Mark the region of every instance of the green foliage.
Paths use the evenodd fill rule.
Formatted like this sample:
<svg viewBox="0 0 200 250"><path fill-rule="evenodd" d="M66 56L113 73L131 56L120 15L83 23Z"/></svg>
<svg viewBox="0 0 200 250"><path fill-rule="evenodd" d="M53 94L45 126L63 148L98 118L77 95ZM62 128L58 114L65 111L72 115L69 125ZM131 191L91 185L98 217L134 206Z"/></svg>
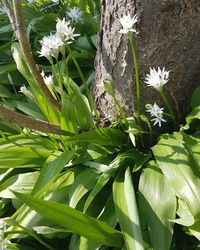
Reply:
<svg viewBox="0 0 200 250"><path fill-rule="evenodd" d="M170 249L173 233L173 228L174 224L170 221L175 219L176 209L176 198L174 190L172 189L168 180L162 173L160 169L155 161L150 161L146 166L141 175L139 185L139 206L141 214L141 219L143 224L148 226L148 232L153 249L157 250L158 249Z"/></svg>
<svg viewBox="0 0 200 250"><path fill-rule="evenodd" d="M186 124L172 134L153 134L150 122L146 116L126 117L123 109L117 101L109 81L104 82L108 93L113 96L116 107L116 122L107 127L101 127L100 121L94 115L94 107L88 94L88 87L93 80L94 72L93 63L96 50L96 37L100 2L87 0L83 1L74 0L53 2L36 0L33 4L23 3L23 8L29 41L40 70L47 74L52 73L53 85L47 85L54 98L61 106L60 110L54 107L43 93L28 66L19 44L12 41L12 30L5 13L0 13L1 33L0 58L0 97L4 106L38 120L46 121L47 131L42 133L37 129L31 129L0 121L0 215L2 219L0 223L1 243L5 240L10 241L6 246L10 249L61 249L78 250L138 249L169 250L198 249L200 237L200 225L199 221L200 209L200 142L199 129L200 109L198 97L199 89L194 92L191 103L192 111L186 116ZM55 31L57 18L69 17L66 12L75 5L83 11L82 18L77 22L70 20L79 35L72 44L67 45L65 53L60 52L57 60L53 57L53 63L37 55L41 47L39 42L43 36ZM49 133L48 126L53 124L59 126L61 134ZM26 84L27 92L19 93L19 87ZM144 123L149 131L142 130ZM119 120L118 111L123 119ZM138 123L138 118L142 124Z"/></svg>
<svg viewBox="0 0 200 250"><path fill-rule="evenodd" d="M142 236L140 225L138 212L135 194L130 169L126 169L125 174L123 172L118 174L113 184L113 196L115 207L117 217L123 234L126 247L127 250L142 250L144 249L143 245Z"/></svg>

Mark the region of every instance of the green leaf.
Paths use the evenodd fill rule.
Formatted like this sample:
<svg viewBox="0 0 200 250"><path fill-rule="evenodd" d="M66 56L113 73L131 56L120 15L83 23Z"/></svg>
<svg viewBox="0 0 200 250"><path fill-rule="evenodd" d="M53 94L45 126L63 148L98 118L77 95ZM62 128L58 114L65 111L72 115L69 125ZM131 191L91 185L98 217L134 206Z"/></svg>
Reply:
<svg viewBox="0 0 200 250"><path fill-rule="evenodd" d="M78 125L81 130L86 130L91 129L94 127L94 123L91 110L87 99L81 92L79 88L73 80L69 77L65 75L64 78L65 83L67 87L69 96L67 99L70 104L73 108L73 114L74 120L73 118L72 122L77 122ZM65 104L65 109L69 108L66 105ZM62 118L68 119L68 117L64 117ZM69 101L68 99L69 97Z"/></svg>
<svg viewBox="0 0 200 250"><path fill-rule="evenodd" d="M74 154L74 151L67 151L65 152L64 152L54 160L52 161L48 164L44 165L44 166L41 171L40 175L34 187L32 194L35 194L48 184L50 181L54 180L57 176L63 169L66 165L72 158Z"/></svg>
<svg viewBox="0 0 200 250"><path fill-rule="evenodd" d="M127 168L124 176L123 172L119 173L115 180L113 184L113 197L117 216L123 234L126 247L127 250L144 250L142 237L140 225L136 200L134 189L132 182L132 178L129 167Z"/></svg>
<svg viewBox="0 0 200 250"><path fill-rule="evenodd" d="M181 199L186 203L188 208L196 219L198 219L200 214L200 205L199 201L200 193L200 181L196 173L197 166L195 166L194 162L191 158L189 153L184 146L184 142L181 138L181 133L175 135L177 136L169 135L163 135L159 141L158 144L153 147L152 150L157 163L168 180L171 186L175 191L177 196Z"/></svg>
<svg viewBox="0 0 200 250"><path fill-rule="evenodd" d="M0 139L0 159L1 163L0 168L5 168L10 167L17 168L40 167L42 167L44 163L49 156L53 147L54 147L50 142L48 139L37 136L29 136L25 135L21 134L23 135L11 136L5 139Z"/></svg>
<svg viewBox="0 0 200 250"><path fill-rule="evenodd" d="M52 13L48 14L47 14L41 17L36 18L32 19L32 21L30 23L31 28L37 33L39 34L44 33L51 30L51 31L55 31L56 25L56 21L57 15Z"/></svg>
<svg viewBox="0 0 200 250"><path fill-rule="evenodd" d="M5 87L1 85L0 86L0 97L14 98L14 97L9 90Z"/></svg>
<svg viewBox="0 0 200 250"><path fill-rule="evenodd" d="M32 190L37 179L39 175L39 174L38 170L37 172L33 172L22 174L15 175L9 178L0 185L0 197L7 198L15 198L15 197L11 191L10 190L10 189L14 190L18 192L25 193L31 193Z"/></svg>
<svg viewBox="0 0 200 250"><path fill-rule="evenodd" d="M0 74L8 73L15 70L16 69L16 65L14 64L7 64L5 65L1 65L0 68Z"/></svg>
<svg viewBox="0 0 200 250"><path fill-rule="evenodd" d="M36 198L29 195L22 194L14 192L14 194L26 204L49 220L70 231L86 238L95 242L110 246L122 247L123 242L122 237L120 232L112 228L107 224L105 222L99 221L80 212L72 208L65 205L54 202L47 201Z"/></svg>
<svg viewBox="0 0 200 250"><path fill-rule="evenodd" d="M77 132L77 128L75 112L75 108L69 97L66 97L62 106L61 115L61 129L73 133Z"/></svg>
<svg viewBox="0 0 200 250"><path fill-rule="evenodd" d="M70 141L72 141L89 143L93 143L99 145L110 146L114 147L115 146L121 146L127 143L127 138L125 133L120 130L112 128L99 128L101 129L97 129L80 134L73 137L70 137L65 140Z"/></svg>
<svg viewBox="0 0 200 250"><path fill-rule="evenodd" d="M199 99L200 95L200 87L198 87L194 92L191 99L191 104L190 105L192 109L196 108L196 107L200 106L200 97Z"/></svg>
<svg viewBox="0 0 200 250"><path fill-rule="evenodd" d="M147 225L150 238L152 246L154 250L169 250L171 244L173 233L173 223L168 220L174 220L176 215L176 198L174 190L170 186L170 184L166 178L159 169L154 161L151 161L143 171L140 178L139 185L139 205L141 213L141 217Z"/></svg>
<svg viewBox="0 0 200 250"><path fill-rule="evenodd" d="M69 206L75 208L77 204L86 193L94 187L97 181L98 176L94 170L89 168L85 168L76 178L69 192L69 196L70 200Z"/></svg>
<svg viewBox="0 0 200 250"><path fill-rule="evenodd" d="M22 74L29 84L32 90L34 95L36 98L37 103L45 115L49 120L51 122L55 124L59 124L60 120L58 111L52 106L43 94L37 84L37 83L33 77L33 76L28 67L26 62L19 44L15 42L15 43L12 44L12 53L17 66L18 71Z"/></svg>
<svg viewBox="0 0 200 250"><path fill-rule="evenodd" d="M42 167L42 166L50 154L50 151L46 149L39 148L27 147L14 146L9 148L6 148L6 150L2 150L2 148L0 145L0 161L1 163L0 168L11 168L9 167L16 168L23 168L38 167Z"/></svg>
<svg viewBox="0 0 200 250"><path fill-rule="evenodd" d="M109 180L111 178L107 178L103 175L101 175L96 184L89 195L86 201L84 206L84 210L83 210L84 212L84 214L91 203L98 193L99 193Z"/></svg>
<svg viewBox="0 0 200 250"><path fill-rule="evenodd" d="M198 120L200 120L200 106L196 107L186 116L186 123L187 123L184 127L183 125L183 129L187 129L185 130L189 129L190 125L193 121L197 119Z"/></svg>

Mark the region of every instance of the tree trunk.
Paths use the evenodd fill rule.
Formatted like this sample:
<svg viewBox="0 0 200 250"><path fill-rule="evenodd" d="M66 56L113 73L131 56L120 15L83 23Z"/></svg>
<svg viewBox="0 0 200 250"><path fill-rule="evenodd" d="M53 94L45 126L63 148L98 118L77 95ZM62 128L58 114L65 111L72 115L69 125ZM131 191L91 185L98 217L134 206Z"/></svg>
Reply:
<svg viewBox="0 0 200 250"><path fill-rule="evenodd" d="M102 8L100 29L95 67L96 67L96 77L92 90L95 98L95 102L102 116L113 121L113 100L103 89L101 83L107 73L113 76L117 98L123 106L128 116L133 115L135 104L135 84L133 64L129 43L126 35L119 34L119 30L122 28L119 19L125 14L138 15L139 20L136 24L136 28L139 33L133 34L138 62L141 86L141 107L144 113L144 108L147 103L157 103L163 106L158 92L151 88L146 86L144 82L145 75L149 72L149 67L164 67L170 71L170 81L163 87L169 97L171 103L175 109L177 117L180 116L180 121L183 122L184 115L189 111L189 104L191 96L194 90L200 83L200 0L101 0ZM128 63L125 66L124 62Z"/></svg>

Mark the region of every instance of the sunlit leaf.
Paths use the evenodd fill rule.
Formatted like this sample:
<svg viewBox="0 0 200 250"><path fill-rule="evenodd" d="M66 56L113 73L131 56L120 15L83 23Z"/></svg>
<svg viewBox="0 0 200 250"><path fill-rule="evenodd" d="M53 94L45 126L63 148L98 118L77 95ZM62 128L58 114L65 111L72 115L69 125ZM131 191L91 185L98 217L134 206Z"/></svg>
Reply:
<svg viewBox="0 0 200 250"><path fill-rule="evenodd" d="M140 178L139 187L139 205L141 213L141 217L147 225L148 231L153 249L156 250L169 250L171 244L173 233L173 224L170 220L175 219L176 211L176 198L174 190L170 186L170 184L166 178L159 169L154 161L151 161L143 171Z"/></svg>
<svg viewBox="0 0 200 250"><path fill-rule="evenodd" d="M76 178L71 188L70 187L69 195L70 201L69 206L75 208L77 204L84 195L90 190L94 187L97 181L98 176L96 172L93 169L89 168L85 168L85 169L81 171L81 172Z"/></svg>
<svg viewBox="0 0 200 250"><path fill-rule="evenodd" d="M103 244L111 246L122 247L123 242L122 237L120 232L112 228L107 224L105 222L99 221L84 214L76 210L65 205L53 202L43 200L27 195L16 193L14 192L15 195L33 209L55 223L64 228L74 233L84 236L84 237L97 242Z"/></svg>
<svg viewBox="0 0 200 250"><path fill-rule="evenodd" d="M115 146L121 146L127 143L127 139L126 134L121 131L117 129L111 128L99 128L101 129L96 129L91 131L85 132L76 136L67 138L66 140L68 141L72 141L89 143L93 143L99 145L110 146L114 147Z"/></svg>
<svg viewBox="0 0 200 250"><path fill-rule="evenodd" d="M163 135L161 139L159 140L158 144L153 147L152 150L157 163L168 180L170 184L175 191L177 196L183 200L184 200L192 214L195 218L199 218L200 210L200 205L199 201L200 193L200 181L196 173L197 166L195 166L195 162L191 160L190 154L184 146L184 142L176 136L170 135Z"/></svg>
<svg viewBox="0 0 200 250"><path fill-rule="evenodd" d="M113 184L113 197L117 216L123 234L126 247L127 250L144 250L142 237L139 219L137 206L135 194L131 175L129 167L125 172L125 175L123 171L117 176Z"/></svg>

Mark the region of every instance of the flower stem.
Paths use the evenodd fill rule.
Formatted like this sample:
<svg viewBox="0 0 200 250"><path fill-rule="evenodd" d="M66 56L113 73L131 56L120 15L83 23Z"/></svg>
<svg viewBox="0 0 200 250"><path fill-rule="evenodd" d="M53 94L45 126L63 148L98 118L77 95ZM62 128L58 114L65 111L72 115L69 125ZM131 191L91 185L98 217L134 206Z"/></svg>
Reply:
<svg viewBox="0 0 200 250"><path fill-rule="evenodd" d="M138 117L140 117L140 86L139 73L138 68L137 59L135 51L135 49L132 36L130 32L128 35L128 38L130 42L131 48L134 64L135 77L136 83L136 110L138 114Z"/></svg>
<svg viewBox="0 0 200 250"><path fill-rule="evenodd" d="M54 74L60 88L60 83L57 72L55 65L52 63L54 62L51 63L53 74ZM55 92L56 97L59 101L61 99L58 95L56 91Z"/></svg>
<svg viewBox="0 0 200 250"><path fill-rule="evenodd" d="M88 99L92 109L93 109L94 112L97 120L98 122L100 121L100 117L94 103L92 96L88 87L86 81L82 72L78 63L71 50L69 46L66 46L73 61L76 67L82 81L85 88Z"/></svg>
<svg viewBox="0 0 200 250"><path fill-rule="evenodd" d="M171 117L173 121L175 128L177 128L177 126L174 113L168 100L165 95L163 91L162 90L160 91L159 92L168 110L171 115Z"/></svg>
<svg viewBox="0 0 200 250"><path fill-rule="evenodd" d="M124 122L127 127L129 126L128 121L127 121L125 113L123 109L118 101L115 96L113 96L114 102L116 106L118 106L120 112L122 116L122 118Z"/></svg>

